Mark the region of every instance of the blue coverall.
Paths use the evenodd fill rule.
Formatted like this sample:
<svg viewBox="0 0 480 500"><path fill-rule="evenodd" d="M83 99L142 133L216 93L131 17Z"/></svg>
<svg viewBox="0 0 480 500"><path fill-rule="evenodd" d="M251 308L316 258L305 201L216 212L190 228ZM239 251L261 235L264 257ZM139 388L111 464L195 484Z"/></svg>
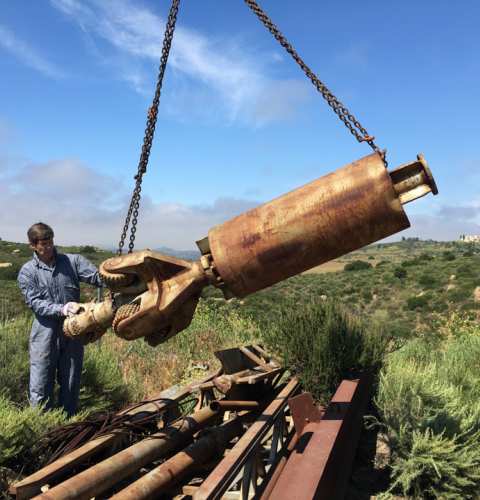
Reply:
<svg viewBox="0 0 480 500"><path fill-rule="evenodd" d="M76 411L80 387L80 380L83 362L84 347L81 341L67 338L62 331L63 320L62 307L68 302L78 302L80 298L80 281L98 286L102 285L96 267L79 254L62 254L55 251L55 260L52 268L39 259L36 253L21 269L18 276L18 283L27 304L32 310L35 316L30 335L30 403L33 407L43 402L46 409L54 407L53 395L56 376L60 387L59 394L59 407L63 407L69 416L73 415Z"/></svg>

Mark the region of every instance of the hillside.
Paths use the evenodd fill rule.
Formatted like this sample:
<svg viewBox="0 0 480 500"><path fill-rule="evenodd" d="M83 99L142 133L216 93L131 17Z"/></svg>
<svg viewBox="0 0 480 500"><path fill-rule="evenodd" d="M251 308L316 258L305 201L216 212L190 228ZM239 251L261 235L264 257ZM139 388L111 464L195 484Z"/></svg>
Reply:
<svg viewBox="0 0 480 500"><path fill-rule="evenodd" d="M394 336L409 337L415 332L429 327L433 318L439 315L446 316L455 311L480 312L480 247L459 242L443 242L406 240L395 243L372 245L288 280L241 300L234 300L224 306L242 311L265 323L276 315L286 301L290 301L294 304L304 303L316 298L333 298L345 304L350 311L365 318L385 325ZM207 299L222 304L218 290L209 289L204 292ZM345 266L354 268L344 271ZM355 270L358 266L366 268Z"/></svg>
<svg viewBox="0 0 480 500"><path fill-rule="evenodd" d="M242 315L251 316L264 323L275 315L285 302L292 301L296 303L307 302L315 297L330 298L334 297L345 304L353 312L380 323L385 323L395 336L408 337L415 331L428 326L436 315L446 315L453 311L466 311L479 312L480 306L480 270L480 245L457 242L439 242L408 239L394 243L371 245L299 275L241 300L235 299L225 302L220 291L211 287L203 291L203 297L214 306L237 310ZM11 317L26 310L15 280L19 269L31 256L31 251L27 244L0 241L0 317ZM87 245L74 247L59 247L61 252L79 252L97 265L114 253ZM363 262L364 269L354 270L363 266L357 262ZM350 265L353 270L343 270ZM3 268L7 262L12 265Z"/></svg>

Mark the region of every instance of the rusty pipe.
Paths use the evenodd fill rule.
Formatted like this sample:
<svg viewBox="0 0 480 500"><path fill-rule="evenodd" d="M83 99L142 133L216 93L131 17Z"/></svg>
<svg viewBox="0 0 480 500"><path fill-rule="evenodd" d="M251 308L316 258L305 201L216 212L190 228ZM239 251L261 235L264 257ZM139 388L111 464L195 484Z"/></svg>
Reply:
<svg viewBox="0 0 480 500"><path fill-rule="evenodd" d="M214 411L235 411L250 410L255 409L259 407L259 403L256 401L245 401L223 400L217 400L210 403L210 408Z"/></svg>
<svg viewBox="0 0 480 500"><path fill-rule="evenodd" d="M78 500L83 499L88 500L104 492L123 479L133 474L142 467L184 445L188 443L194 433L210 424L219 414L207 406L187 417L164 432L157 433L129 447L70 478L35 498L45 500Z"/></svg>
<svg viewBox="0 0 480 500"><path fill-rule="evenodd" d="M401 205L429 192L438 193L436 185L423 157L419 156L417 161L400 167L390 174L385 168L381 156L374 153L226 222L211 229L208 234L208 241L202 240L198 244L203 254L211 254L213 267L226 294L243 297L321 264L405 229L411 226Z"/></svg>
<svg viewBox="0 0 480 500"><path fill-rule="evenodd" d="M243 432L242 418L235 418L223 425L211 430L204 436L142 477L112 497L111 500L128 500L133 498L137 500L154 499L158 497L183 477L195 466L222 454L230 441Z"/></svg>
<svg viewBox="0 0 480 500"><path fill-rule="evenodd" d="M399 198L402 205L421 197L431 192L435 195L438 194L438 190L428 165L423 155L419 154L416 162L412 162L401 166L390 172L391 177L394 189Z"/></svg>

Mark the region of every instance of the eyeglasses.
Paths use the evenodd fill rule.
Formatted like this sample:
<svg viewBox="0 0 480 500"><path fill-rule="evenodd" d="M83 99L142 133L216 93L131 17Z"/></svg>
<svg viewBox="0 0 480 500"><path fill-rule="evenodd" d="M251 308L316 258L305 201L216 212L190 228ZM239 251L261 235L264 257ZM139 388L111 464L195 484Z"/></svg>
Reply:
<svg viewBox="0 0 480 500"><path fill-rule="evenodd" d="M45 248L46 247L53 246L53 238L47 238L45 239L37 240L37 245L38 245Z"/></svg>

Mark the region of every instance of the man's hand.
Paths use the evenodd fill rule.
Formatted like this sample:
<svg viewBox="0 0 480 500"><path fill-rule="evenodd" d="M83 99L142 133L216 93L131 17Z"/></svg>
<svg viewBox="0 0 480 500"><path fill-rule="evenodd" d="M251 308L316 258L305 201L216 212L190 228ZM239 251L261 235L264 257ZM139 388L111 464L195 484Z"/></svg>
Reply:
<svg viewBox="0 0 480 500"><path fill-rule="evenodd" d="M70 314L65 320L63 324L63 331L66 337L73 339L81 340L84 344L95 341L103 335L112 323L113 319L115 313L112 300L108 299L98 303L92 302L82 304L70 303L65 305L73 304L76 308L77 313Z"/></svg>
<svg viewBox="0 0 480 500"><path fill-rule="evenodd" d="M80 311L82 305L75 302L68 302L63 306L62 311L63 316L67 317L72 316L76 314Z"/></svg>

